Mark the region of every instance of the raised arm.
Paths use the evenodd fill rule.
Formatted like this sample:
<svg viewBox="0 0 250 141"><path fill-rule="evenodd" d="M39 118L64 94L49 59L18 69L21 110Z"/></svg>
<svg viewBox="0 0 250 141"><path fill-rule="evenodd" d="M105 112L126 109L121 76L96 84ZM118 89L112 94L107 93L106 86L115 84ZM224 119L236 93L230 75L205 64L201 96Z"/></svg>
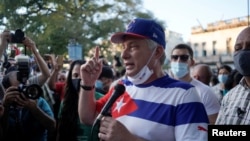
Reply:
<svg viewBox="0 0 250 141"><path fill-rule="evenodd" d="M35 42L30 39L29 37L25 37L25 40L23 42L24 45L31 50L31 51L34 55L34 57L41 72L41 76L40 74L38 80L39 85L43 85L46 82L50 75L50 72L48 67L45 61L37 50L37 48Z"/></svg>
<svg viewBox="0 0 250 141"><path fill-rule="evenodd" d="M56 59L55 57L50 55L50 57L49 57L51 60L53 67L52 72L50 76L47 81L47 83L50 89L52 90L56 90L56 86L55 86L57 79L57 77L63 66L63 64L58 64L58 56Z"/></svg>
<svg viewBox="0 0 250 141"><path fill-rule="evenodd" d="M3 31L0 35L0 59L1 59L5 49L7 48L8 44L8 40L10 40L10 32L5 30L6 31Z"/></svg>
<svg viewBox="0 0 250 141"><path fill-rule="evenodd" d="M78 111L80 119L81 122L84 123L88 124L92 124L95 119L96 115L96 105L95 101L96 101L94 96L95 90L94 85L95 87L95 82L98 78L102 70L102 65L103 65L101 60L99 60L99 47L96 47L95 54L95 56L90 60L81 66L80 72L81 78L81 84L80 82L81 87L79 95L79 100Z"/></svg>

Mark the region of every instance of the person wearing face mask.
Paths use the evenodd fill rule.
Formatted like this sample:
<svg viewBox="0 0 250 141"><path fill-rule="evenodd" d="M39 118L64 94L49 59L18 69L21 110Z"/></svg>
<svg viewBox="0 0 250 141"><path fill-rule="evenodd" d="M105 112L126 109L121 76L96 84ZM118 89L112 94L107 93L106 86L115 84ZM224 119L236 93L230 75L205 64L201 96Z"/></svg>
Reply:
<svg viewBox="0 0 250 141"><path fill-rule="evenodd" d="M221 102L221 106L216 123L216 124L221 125L250 125L250 121L249 110L250 104L249 99L250 95L249 91L250 85L250 61L249 63L250 57L250 48L249 44L250 40L250 27L247 27L241 31L238 35L234 46L234 52L233 57L235 69L244 77L240 80L239 84L232 88L223 98Z"/></svg>
<svg viewBox="0 0 250 141"><path fill-rule="evenodd" d="M78 95L80 88L80 66L86 62L82 60L76 60L71 63L67 78L68 78L65 83L64 92L65 93L63 101L61 103L58 116L58 125L56 141L88 141L91 131L91 126L89 125L85 125L80 123L78 114L77 110L78 104L78 100L79 96ZM95 98L98 99L103 96L103 95L97 92L95 92Z"/></svg>
<svg viewBox="0 0 250 141"><path fill-rule="evenodd" d="M243 76L235 69L233 70L232 70L228 77L227 81L225 83L225 91L224 92L225 94L229 91L234 87L239 84L239 83Z"/></svg>
<svg viewBox="0 0 250 141"><path fill-rule="evenodd" d="M226 94L225 85L226 82L230 73L231 73L232 69L229 65L223 65L219 67L218 72L218 76L217 76L219 83L212 87L213 91L215 92L216 96L219 99L220 103L222 99L225 94Z"/></svg>
<svg viewBox="0 0 250 141"><path fill-rule="evenodd" d="M125 92L116 99L109 110L110 116L99 115L97 119L101 119L98 136L100 140L111 141L144 141L148 140L155 141L182 141L186 140L193 141L207 141L207 131L208 119L205 108L200 99L195 88L191 85L171 78L165 72L162 67L166 58L165 51L166 42L164 30L161 25L154 20L141 18L135 18L129 24L125 32L118 32L111 36L111 42L122 45L121 57L126 70L124 75L118 83L125 86ZM80 74L81 76L78 111L82 123L88 124L92 124L95 120L97 116L105 106L114 92L114 87L111 87L108 93L97 101L94 97L95 88L94 87L96 81L101 73L103 64L99 58L99 47L96 47L94 57L81 66Z"/></svg>
<svg viewBox="0 0 250 141"><path fill-rule="evenodd" d="M202 101L206 109L210 124L214 124L216 120L220 106L220 104L215 94L210 87L206 85L200 81L196 79L191 77L190 69L193 65L194 67L195 62L193 58L193 51L191 47L185 44L178 44L172 49L171 56L171 64L170 62L171 70L172 75L173 73L173 78L186 82L187 82L195 86Z"/></svg>
<svg viewBox="0 0 250 141"><path fill-rule="evenodd" d="M105 95L108 91L110 87L111 83L112 84L114 80L114 73L111 67L106 65L105 65L102 67L102 71L98 79L95 84L96 91Z"/></svg>

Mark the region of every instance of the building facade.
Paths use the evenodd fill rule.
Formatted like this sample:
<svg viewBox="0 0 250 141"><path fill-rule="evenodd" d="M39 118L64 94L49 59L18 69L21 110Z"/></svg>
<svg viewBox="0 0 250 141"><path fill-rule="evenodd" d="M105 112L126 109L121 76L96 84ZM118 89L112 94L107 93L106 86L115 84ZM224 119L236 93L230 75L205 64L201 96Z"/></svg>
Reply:
<svg viewBox="0 0 250 141"><path fill-rule="evenodd" d="M240 32L242 30L247 27L249 23L247 15L246 17L242 17L211 23L207 24L206 28L201 27L203 26L198 26L192 27L191 31L191 35L189 40L189 44L190 44L194 51L194 57L197 63L205 63L216 66L222 64L228 64L232 66L233 66L233 58L234 46L237 36Z"/></svg>

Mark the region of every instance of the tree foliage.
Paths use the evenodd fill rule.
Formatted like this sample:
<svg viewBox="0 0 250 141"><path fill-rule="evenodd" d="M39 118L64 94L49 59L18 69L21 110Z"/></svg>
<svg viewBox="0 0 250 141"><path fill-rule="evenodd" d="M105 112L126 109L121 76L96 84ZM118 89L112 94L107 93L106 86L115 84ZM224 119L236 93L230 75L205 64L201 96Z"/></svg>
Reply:
<svg viewBox="0 0 250 141"><path fill-rule="evenodd" d="M6 28L12 30L20 28L24 31L26 35L32 38L36 42L41 53L48 53L48 46L51 46L51 53L60 54L67 54L67 46L70 39L74 39L83 46L85 56L89 50L97 45L103 44L105 40L108 41L112 33L125 30L125 26L132 18L137 17L151 18L154 16L150 11L143 9L141 0L18 0L14 1L10 0L1 0L0 5L0 25L2 25ZM106 42L103 45L104 50L111 45Z"/></svg>

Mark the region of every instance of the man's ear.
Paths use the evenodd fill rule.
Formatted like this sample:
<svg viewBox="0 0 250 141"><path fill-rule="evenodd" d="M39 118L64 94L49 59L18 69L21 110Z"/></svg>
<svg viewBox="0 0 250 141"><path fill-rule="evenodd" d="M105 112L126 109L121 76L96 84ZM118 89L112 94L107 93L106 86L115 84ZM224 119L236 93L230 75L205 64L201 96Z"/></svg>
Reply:
<svg viewBox="0 0 250 141"><path fill-rule="evenodd" d="M190 61L191 61L191 66L194 66L195 65L195 61L192 57Z"/></svg>
<svg viewBox="0 0 250 141"><path fill-rule="evenodd" d="M159 59L164 53L165 49L164 51L164 48L158 45L155 52L155 57Z"/></svg>
<svg viewBox="0 0 250 141"><path fill-rule="evenodd" d="M198 75L194 75L196 76L194 76L192 77L198 80L200 80Z"/></svg>

